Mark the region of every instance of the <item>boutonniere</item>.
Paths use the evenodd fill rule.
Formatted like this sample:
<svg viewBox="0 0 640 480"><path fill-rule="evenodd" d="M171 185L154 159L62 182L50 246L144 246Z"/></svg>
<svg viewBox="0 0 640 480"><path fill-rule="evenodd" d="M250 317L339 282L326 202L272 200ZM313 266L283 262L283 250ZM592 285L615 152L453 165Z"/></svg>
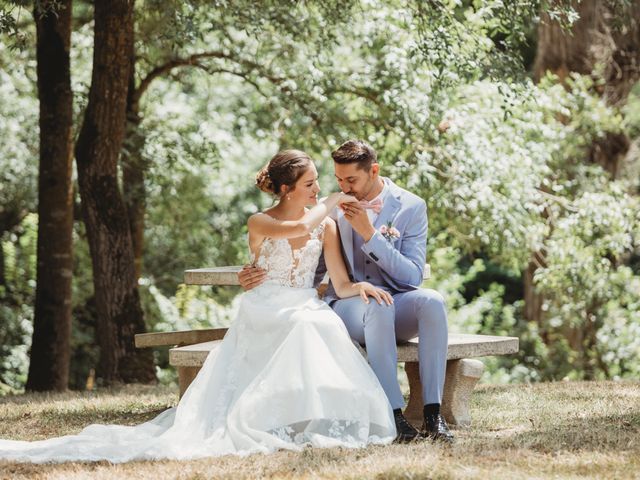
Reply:
<svg viewBox="0 0 640 480"><path fill-rule="evenodd" d="M382 235L386 240L390 242L396 239L400 238L400 232L394 227L393 227L391 222L389 222L385 225L382 225L379 230Z"/></svg>

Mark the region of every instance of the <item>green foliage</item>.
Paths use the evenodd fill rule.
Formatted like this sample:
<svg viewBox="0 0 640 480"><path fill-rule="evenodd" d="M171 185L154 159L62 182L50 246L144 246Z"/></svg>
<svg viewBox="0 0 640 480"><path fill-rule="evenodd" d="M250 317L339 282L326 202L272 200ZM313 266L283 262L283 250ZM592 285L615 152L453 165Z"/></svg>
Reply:
<svg viewBox="0 0 640 480"><path fill-rule="evenodd" d="M35 208L37 192L38 108L33 72L29 67L33 65L33 59L25 52L13 51L10 56L7 48L0 43L0 138L12 140L0 142L0 233L16 225L24 215Z"/></svg>
<svg viewBox="0 0 640 480"><path fill-rule="evenodd" d="M12 49L25 49L28 41L28 36L20 27L19 23L22 18L31 15L27 8L28 2L24 1L18 1L15 0L3 2L0 6L0 36L6 36L9 41L8 44Z"/></svg>
<svg viewBox="0 0 640 480"><path fill-rule="evenodd" d="M4 272L6 285L0 285L0 395L20 390L26 381L28 366L28 351L31 341L35 288L36 249L37 235L37 216L31 214L26 217L18 227L0 237L0 247L4 256Z"/></svg>
<svg viewBox="0 0 640 480"><path fill-rule="evenodd" d="M436 276L437 286L450 301L451 321L455 328L482 333L510 332L521 338L521 353L515 361L498 359L491 362L492 377L530 380L612 374L604 357L616 365L616 375L633 376L635 366L623 372L619 365L628 365L628 351L638 352L633 333L637 328L637 317L626 306L635 304L637 295L628 289L622 294L625 283L637 277L623 264L637 250L638 198L631 195L633 183L626 179L610 183L599 166L585 164L585 157L593 142L624 129L624 115L606 105L592 93L593 82L584 76L570 79L568 91L549 78L538 87L526 83L518 85L490 82L476 82L456 88L442 107L442 115L427 133L430 143L411 142L416 149L415 156L405 156L389 169L391 175L427 199L430 215L431 244L429 259ZM522 299L505 305L500 285L489 283L472 298L462 298L466 285L474 281L486 265L478 259L466 273L462 254L479 255L511 272L523 271L534 252L544 252L545 263L537 270L537 287L546 300L542 326L524 321ZM592 344L593 332L606 332L619 331L626 340L626 345ZM448 267L439 256L444 252L456 252ZM440 270L446 280L437 280Z"/></svg>
<svg viewBox="0 0 640 480"><path fill-rule="evenodd" d="M537 105L532 85L517 89L510 86L484 82L479 82L464 87L450 99L449 108L444 111L442 121L447 129L442 133L438 132L434 143L416 154L414 169L405 181L412 188L417 189L428 199L432 228L436 231L446 230L450 236L448 240L468 251L482 251L508 268L521 269L526 263L531 251L539 248L546 229L540 215L546 198L539 188L551 171L547 160L556 150L561 131L545 121L545 108ZM509 115L505 117L504 97L500 90L510 93L516 101L510 106Z"/></svg>
<svg viewBox="0 0 640 480"><path fill-rule="evenodd" d="M510 381L536 381L543 378L539 371L544 367L546 350L534 326L524 321L522 314L523 301L519 299L509 304L506 300L506 279L515 274L492 266L488 261L478 258L470 262L465 257L460 249L446 245L434 249L429 258L432 276L425 286L436 289L446 297L449 314L449 330L453 333L469 333L516 336L520 339L520 352L516 355L482 359L486 366L485 380L494 383L504 383ZM448 238L444 231L436 238L434 243L443 244ZM471 293L469 286L475 283L479 287ZM486 275L489 268L494 270L490 275ZM476 283L480 277L484 277L482 283ZM514 280L520 280L518 272ZM520 299L520 291L515 295Z"/></svg>
<svg viewBox="0 0 640 480"><path fill-rule="evenodd" d="M542 12L546 12L550 18L558 21L566 29L578 19L571 0L552 1L544 0L527 0L514 2L498 0L439 0L426 2L417 0L410 3L412 7L412 21L410 25L417 33L415 53L427 64L433 73L437 88L448 88L461 83L469 83L484 77L500 83L504 81L523 80L526 76L523 54L529 41L530 31Z"/></svg>
<svg viewBox="0 0 640 480"><path fill-rule="evenodd" d="M569 328L572 343L566 359L590 372L599 372L598 376L634 376L638 369L627 361L631 351L635 357L640 351L640 344L637 339L638 321L636 306L640 300L639 277L622 263L622 259L638 248L640 217L638 199L625 194L617 182L612 182L604 192L586 192L574 200L572 211L558 221L546 245L545 266L536 273L537 285L545 297L544 310L548 312L549 331L553 334L566 337ZM599 339L608 341L591 344L584 332L599 331ZM611 342L613 331L619 341ZM610 365L614 367L615 375L610 370Z"/></svg>
<svg viewBox="0 0 640 480"><path fill-rule="evenodd" d="M634 139L640 136L640 83L637 83L630 93L626 104L622 108L622 112L624 120L624 127Z"/></svg>
<svg viewBox="0 0 640 480"><path fill-rule="evenodd" d="M9 60L7 48L0 43L0 138L11 140L0 142L0 246L5 269L0 275L6 282L0 285L0 395L22 388L26 379L28 364L28 350L31 340L35 285L35 258L37 217L28 214L35 209L37 190L37 114L38 110L33 81L26 66L33 62L27 53L16 50L11 53L15 61Z"/></svg>
<svg viewBox="0 0 640 480"><path fill-rule="evenodd" d="M390 0L295 2L191 2L148 0L136 4L136 72L138 84L159 66L162 70L141 97L139 136L146 189L145 244L141 292L148 328L160 331L228 324L233 315L238 289L185 287L180 284L185 268L246 263L245 218L273 201L253 187L253 175L279 148L294 147L308 151L318 163L324 193L336 189L329 152L348 137L364 138L378 150L383 173L426 199L429 211L428 257L434 277L428 283L448 298L452 331L518 335L522 350L517 356L487 360L490 381L522 381L590 377L631 377L639 373L640 286L636 261L639 250L638 158L633 156L613 183L600 167L586 160L590 147L613 133L627 133L636 143L640 130L638 85L624 107L613 109L600 100L590 76L574 76L561 85L552 76L533 86L523 65L540 9L570 25L576 18L569 2L468 0L399 3ZM37 106L33 52L0 48L0 135L14 140L0 144L0 211L34 212L37 156ZM96 361L91 264L81 224L75 226L74 307L72 385L80 389ZM5 233L3 239L11 295L1 298L0 307L9 320L0 332L14 350L0 353L2 381L19 389L27 358L14 346L28 343L30 310L10 304L32 305L28 289L16 288L17 256L20 235ZM92 23L76 22L71 50L76 125L86 104L91 70ZM534 279L545 300L542 322L525 321L521 276L535 251L542 261ZM167 369L166 352L156 353L163 381L175 381ZM22 286L33 285L34 272L23 266Z"/></svg>
<svg viewBox="0 0 640 480"><path fill-rule="evenodd" d="M245 250L245 223L248 216L266 205L266 198L252 185L251 178L277 148L269 138L272 132L251 130L255 125L250 119L254 115L249 104L256 96L250 88L221 79L214 82L195 74L199 87L191 89L189 96L179 93L180 85L161 81L149 93L145 115L147 119L142 126L147 138L143 153L145 161L149 163L145 270L152 276L154 283L167 294L174 292L186 268L195 268L202 265L226 265L248 260ZM168 90L176 94L173 100L166 100Z"/></svg>

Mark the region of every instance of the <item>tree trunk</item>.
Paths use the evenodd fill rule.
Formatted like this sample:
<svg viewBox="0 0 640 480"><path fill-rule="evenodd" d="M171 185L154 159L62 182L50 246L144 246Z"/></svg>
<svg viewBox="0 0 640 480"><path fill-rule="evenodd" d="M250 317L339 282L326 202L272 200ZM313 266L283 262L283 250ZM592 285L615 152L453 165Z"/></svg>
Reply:
<svg viewBox="0 0 640 480"><path fill-rule="evenodd" d="M131 67L126 109L126 125L125 148L123 152L121 164L122 168L124 197L129 220L129 226L132 238L135 263L136 278L140 278L142 271L142 267L144 244L144 219L146 208L146 192L144 183L146 167L142 154L145 139L139 128L141 120L139 112L139 98L135 82L135 56L133 50L131 54Z"/></svg>
<svg viewBox="0 0 640 480"><path fill-rule="evenodd" d="M595 53L596 60L605 66L603 77L605 81L601 93L607 104L619 106L626 103L630 91L640 78L640 0L630 0L628 6L623 2L609 2L611 11L605 12L605 17L608 22L605 26L605 34L601 36L606 40Z"/></svg>
<svg viewBox="0 0 640 480"><path fill-rule="evenodd" d="M73 121L69 50L70 44L72 0L62 0L54 12L48 11L49 1L43 2L41 11L37 6L34 12L37 33L37 80L39 100L40 151L38 199L37 279L33 336L28 377L25 389L39 391L67 389L69 372L71 321L71 285L73 264L72 243L73 212L72 205L72 127Z"/></svg>
<svg viewBox="0 0 640 480"><path fill-rule="evenodd" d="M146 194L144 182L145 172L143 168L140 164L140 150L134 150L128 154L122 165L123 171L123 186L125 199L129 221L129 226L132 238L136 279L141 277L142 271L142 267L144 247L144 219L146 208ZM133 133L134 136L138 134Z"/></svg>
<svg viewBox="0 0 640 480"><path fill-rule="evenodd" d="M86 112L76 147L76 156L83 213L92 258L95 294L98 317L97 331L100 354L99 374L107 384L116 381L151 381L155 379L152 355L149 350L135 350L134 335L145 330L136 277L132 243L126 207L118 185L117 166L125 133L126 107L133 37L133 2L125 0L95 2L94 50L92 80Z"/></svg>
<svg viewBox="0 0 640 480"><path fill-rule="evenodd" d="M549 72L556 74L563 82L571 72L583 74L588 74L592 73L593 65L590 50L593 40L591 36L598 27L598 16L603 13L599 11L603 8L598 0L585 0L573 5L580 17L571 28L571 32L565 31L557 22L550 19L548 14L543 13L537 30L537 47L534 65L534 78L536 83Z"/></svg>

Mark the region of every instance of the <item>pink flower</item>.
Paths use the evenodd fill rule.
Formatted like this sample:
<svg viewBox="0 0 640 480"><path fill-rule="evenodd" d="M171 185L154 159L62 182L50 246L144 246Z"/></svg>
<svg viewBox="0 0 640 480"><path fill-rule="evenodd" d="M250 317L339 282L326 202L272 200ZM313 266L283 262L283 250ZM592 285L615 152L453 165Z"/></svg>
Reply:
<svg viewBox="0 0 640 480"><path fill-rule="evenodd" d="M391 222L387 222L389 223L386 225L382 225L379 229L379 230L381 234L386 240L390 242L395 239L400 238L400 233L396 228L392 226Z"/></svg>

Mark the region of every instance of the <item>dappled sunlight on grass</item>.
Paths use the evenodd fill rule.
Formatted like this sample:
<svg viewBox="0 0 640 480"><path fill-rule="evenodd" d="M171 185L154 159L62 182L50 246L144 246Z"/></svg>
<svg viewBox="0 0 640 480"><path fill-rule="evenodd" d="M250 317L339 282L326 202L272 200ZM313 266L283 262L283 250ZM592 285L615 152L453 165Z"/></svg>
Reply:
<svg viewBox="0 0 640 480"><path fill-rule="evenodd" d="M560 382L548 384L498 386L480 385L472 398L473 427L455 429L456 443L451 447L430 444L394 445L355 450L335 449L306 449L300 453L283 451L270 455L254 455L242 458L230 456L186 462L171 461L141 462L113 465L104 462L33 465L0 462L0 478L73 479L90 478L177 478L181 479L274 477L285 478L466 478L638 478L640 470L640 383L624 382ZM0 438L33 439L76 432L88 424L96 422L134 424L150 419L162 409L175 403L175 392L162 387L130 386L91 393L40 394L0 399Z"/></svg>
<svg viewBox="0 0 640 480"><path fill-rule="evenodd" d="M164 387L136 385L92 392L34 393L0 398L0 437L21 440L36 440L56 436L76 433L91 423L112 423L134 425L148 420L177 402L176 392Z"/></svg>

